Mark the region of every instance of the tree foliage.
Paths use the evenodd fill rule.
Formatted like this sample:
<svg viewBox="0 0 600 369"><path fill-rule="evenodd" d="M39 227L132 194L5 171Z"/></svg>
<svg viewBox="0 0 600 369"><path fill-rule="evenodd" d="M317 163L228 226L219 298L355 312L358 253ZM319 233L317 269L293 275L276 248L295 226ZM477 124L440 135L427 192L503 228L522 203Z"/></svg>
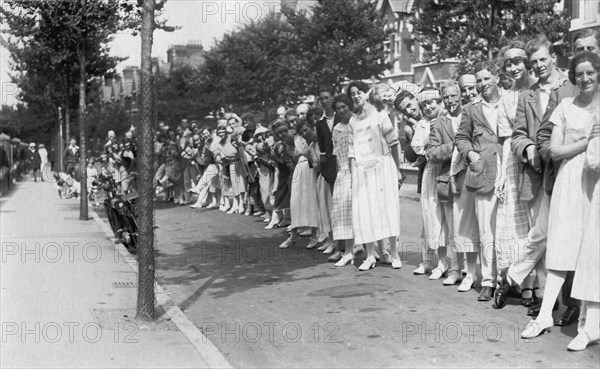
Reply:
<svg viewBox="0 0 600 369"><path fill-rule="evenodd" d="M570 17L564 12L554 12L555 0L427 0L421 2L414 22L417 42L425 49L425 61L437 61L449 58L457 58L473 62L492 58L506 41L518 37L526 38L545 33L552 42L563 40L563 47L556 51L565 54L567 47L564 38L568 31Z"/></svg>
<svg viewBox="0 0 600 369"><path fill-rule="evenodd" d="M178 123L183 119L198 120L205 116L209 110L208 106L202 102L202 96L201 73L199 69L189 65L183 65L173 69L167 74L159 72L154 83L159 87L156 89L158 120L167 122L167 124L173 124Z"/></svg>
<svg viewBox="0 0 600 369"><path fill-rule="evenodd" d="M323 88L337 90L344 80L369 78L383 72L388 66L380 62L384 57L383 41L387 38L382 25L378 19L374 3L355 0L348 1L320 0L309 12L283 7L283 16L272 14L226 35L206 54L206 62L202 69L201 101L204 105L215 107L226 104L231 104L265 110L271 106L297 100L299 96L318 93Z"/></svg>
<svg viewBox="0 0 600 369"><path fill-rule="evenodd" d="M312 14L305 11L296 11L292 8L284 7L283 11L288 21L293 28L298 40L298 50L304 59L304 67L296 77L303 80L305 88L303 92L317 94L321 88L338 89L343 81L349 79L366 79L377 76L390 66L381 62L385 56L383 42L388 38L376 9L376 2L371 2L359 0L341 1L333 0L320 0L312 9Z"/></svg>
<svg viewBox="0 0 600 369"><path fill-rule="evenodd" d="M290 77L296 68L302 68L302 62L299 58L296 38L290 25L273 15L247 25L241 29L225 35L206 55L206 60L202 70L203 80L200 88L201 102L207 105L217 106L227 103L238 105L254 104L259 105L285 101L294 98L299 94L298 87Z"/></svg>
<svg viewBox="0 0 600 369"><path fill-rule="evenodd" d="M125 1L38 1L17 0L6 3L0 10L1 21L7 26L2 30L7 37L3 43L11 54L12 81L20 87L19 99L29 107L57 117L56 108L61 106L68 111L73 111L78 97L76 85L80 81L79 67L81 60L85 60L85 78L110 76L114 72L114 68L121 58L111 57L107 46L116 32L123 28L128 15L125 11L129 3ZM56 120L50 120L47 124L55 124Z"/></svg>

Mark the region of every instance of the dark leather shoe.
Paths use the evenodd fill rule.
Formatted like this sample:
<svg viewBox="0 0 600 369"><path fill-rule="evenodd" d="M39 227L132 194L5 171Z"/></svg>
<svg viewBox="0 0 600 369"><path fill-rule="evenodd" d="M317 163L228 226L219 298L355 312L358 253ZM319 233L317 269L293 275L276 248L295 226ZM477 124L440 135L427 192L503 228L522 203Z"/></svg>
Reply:
<svg viewBox="0 0 600 369"><path fill-rule="evenodd" d="M579 307L568 307L564 314L559 318L560 319L555 320L554 325L557 326L567 326L577 322L579 317L580 311Z"/></svg>
<svg viewBox="0 0 600 369"><path fill-rule="evenodd" d="M535 316L539 315L543 299L539 299L536 304L530 307L527 312L527 315L535 317ZM556 301L553 307L553 311L558 311L559 307L558 301Z"/></svg>
<svg viewBox="0 0 600 369"><path fill-rule="evenodd" d="M482 287L482 288L478 298L478 301L488 301L492 300L492 297L494 293L494 289L492 287L486 287L488 286Z"/></svg>
<svg viewBox="0 0 600 369"><path fill-rule="evenodd" d="M501 309L505 306L508 299L510 293L511 287L508 283L504 283L496 289L494 295L494 303L493 307L497 309Z"/></svg>

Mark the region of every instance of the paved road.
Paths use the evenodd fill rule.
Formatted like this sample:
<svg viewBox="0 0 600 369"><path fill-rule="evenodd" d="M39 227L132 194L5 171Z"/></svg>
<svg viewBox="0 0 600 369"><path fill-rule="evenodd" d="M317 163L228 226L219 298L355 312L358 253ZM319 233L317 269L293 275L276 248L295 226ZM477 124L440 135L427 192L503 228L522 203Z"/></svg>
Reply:
<svg viewBox="0 0 600 369"><path fill-rule="evenodd" d="M568 352L565 347L576 334L575 326L553 329L551 333L534 340L525 341L518 338L528 318L516 299L501 311L493 310L491 302L477 302L478 290L459 294L455 287L443 287L441 281L429 281L425 276L413 276L412 271L420 260L421 226L419 203L402 198L402 258L405 266L399 271L380 264L369 272L359 272L356 268L365 256L360 257L355 266L336 268L320 252L305 249L308 238L287 250L279 250L276 246L286 238L283 230L266 231L258 218L224 214L215 210L192 210L188 207L157 202L157 261L160 283L188 316L222 352L234 367L557 367L598 367L600 358L598 345L579 353Z"/></svg>

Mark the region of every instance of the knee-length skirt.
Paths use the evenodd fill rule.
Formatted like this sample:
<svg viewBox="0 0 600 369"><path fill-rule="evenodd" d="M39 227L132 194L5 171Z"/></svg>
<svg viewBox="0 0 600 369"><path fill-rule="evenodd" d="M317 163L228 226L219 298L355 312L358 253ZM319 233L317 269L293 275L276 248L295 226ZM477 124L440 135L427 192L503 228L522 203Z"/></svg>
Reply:
<svg viewBox="0 0 600 369"><path fill-rule="evenodd" d="M584 191L583 178L583 172L585 153L581 153L573 157L563 159L559 169L553 190L549 212L546 258L546 267L553 270L566 271L575 271L584 231L586 209L590 207Z"/></svg>
<svg viewBox="0 0 600 369"><path fill-rule="evenodd" d="M446 219L444 208L444 204L438 200L437 189L437 175L441 169L441 164L428 161L424 170L421 191L421 206L423 221L423 227L426 249L432 250L436 250L440 247L445 246L452 241L451 233L452 231L449 226L451 226L451 219Z"/></svg>
<svg viewBox="0 0 600 369"><path fill-rule="evenodd" d="M518 250L524 250L528 242L529 222L527 202L519 200L519 190L518 186L520 173L523 167L516 156L511 151L507 165L507 177L504 191L505 193L504 201L498 201L498 205L496 219L496 238L495 245L497 266L499 270L503 270L509 267L516 259Z"/></svg>
<svg viewBox="0 0 600 369"><path fill-rule="evenodd" d="M386 155L375 160L359 164L354 167L352 178L352 220L355 243L358 244L374 242L386 238L400 235L400 212L397 169L391 155Z"/></svg>
<svg viewBox="0 0 600 369"><path fill-rule="evenodd" d="M589 199L590 206L586 218L584 232L581 247L577 261L571 294L571 297L581 300L590 301L600 303L600 268L597 267L600 263L600 233L598 225L600 222L600 183L598 180L598 174L590 172L586 172L584 182L586 185L586 194Z"/></svg>
<svg viewBox="0 0 600 369"><path fill-rule="evenodd" d="M314 168L310 168L308 160L301 156L294 170L292 180L290 202L291 224L291 228L306 227L318 227L318 205L316 179L316 173Z"/></svg>
<svg viewBox="0 0 600 369"><path fill-rule="evenodd" d="M334 240L346 240L354 238L352 223L352 177L349 169L340 169L337 174L334 186L333 192L331 214L331 220Z"/></svg>
<svg viewBox="0 0 600 369"><path fill-rule="evenodd" d="M237 196L246 192L246 180L243 168L243 165L240 161L229 164L231 186L234 196Z"/></svg>
<svg viewBox="0 0 600 369"><path fill-rule="evenodd" d="M324 234L328 234L332 231L331 222L331 217L332 195L329 184L322 175L318 175L316 183L318 206L318 225L319 233Z"/></svg>
<svg viewBox="0 0 600 369"><path fill-rule="evenodd" d="M262 201L266 210L273 210L273 200L271 194L273 187L274 182L273 173L269 168L263 165L258 165L259 183L259 189Z"/></svg>

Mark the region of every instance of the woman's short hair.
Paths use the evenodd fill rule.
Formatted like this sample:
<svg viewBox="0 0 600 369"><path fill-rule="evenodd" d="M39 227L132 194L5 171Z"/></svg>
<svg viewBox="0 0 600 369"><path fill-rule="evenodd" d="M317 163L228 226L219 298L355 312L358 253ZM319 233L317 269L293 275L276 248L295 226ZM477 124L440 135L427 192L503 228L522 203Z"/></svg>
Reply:
<svg viewBox="0 0 600 369"><path fill-rule="evenodd" d="M568 76L571 83L576 85L575 74L576 67L580 64L586 62L591 62L592 66L596 71L596 72L600 72L600 56L590 51L583 51L583 52L576 54L573 58L570 63Z"/></svg>
<svg viewBox="0 0 600 369"><path fill-rule="evenodd" d="M381 83L378 83L372 87L369 97L369 102L374 106L375 106L378 111L382 111L387 103L391 102L393 98L391 93L391 89L389 85Z"/></svg>
<svg viewBox="0 0 600 369"><path fill-rule="evenodd" d="M351 99L345 94L338 94L333 97L332 107L335 109L337 103L342 103L346 105L352 111L354 107Z"/></svg>
<svg viewBox="0 0 600 369"><path fill-rule="evenodd" d="M360 81L351 81L347 87L346 93L349 98L351 99L351 90L354 86L355 87L359 90L365 93L367 93L370 89L369 85L367 83Z"/></svg>
<svg viewBox="0 0 600 369"><path fill-rule="evenodd" d="M315 125L310 120L306 118L303 118L299 120L296 127L297 132L300 133L301 129L305 126L307 126L314 130L315 129Z"/></svg>

